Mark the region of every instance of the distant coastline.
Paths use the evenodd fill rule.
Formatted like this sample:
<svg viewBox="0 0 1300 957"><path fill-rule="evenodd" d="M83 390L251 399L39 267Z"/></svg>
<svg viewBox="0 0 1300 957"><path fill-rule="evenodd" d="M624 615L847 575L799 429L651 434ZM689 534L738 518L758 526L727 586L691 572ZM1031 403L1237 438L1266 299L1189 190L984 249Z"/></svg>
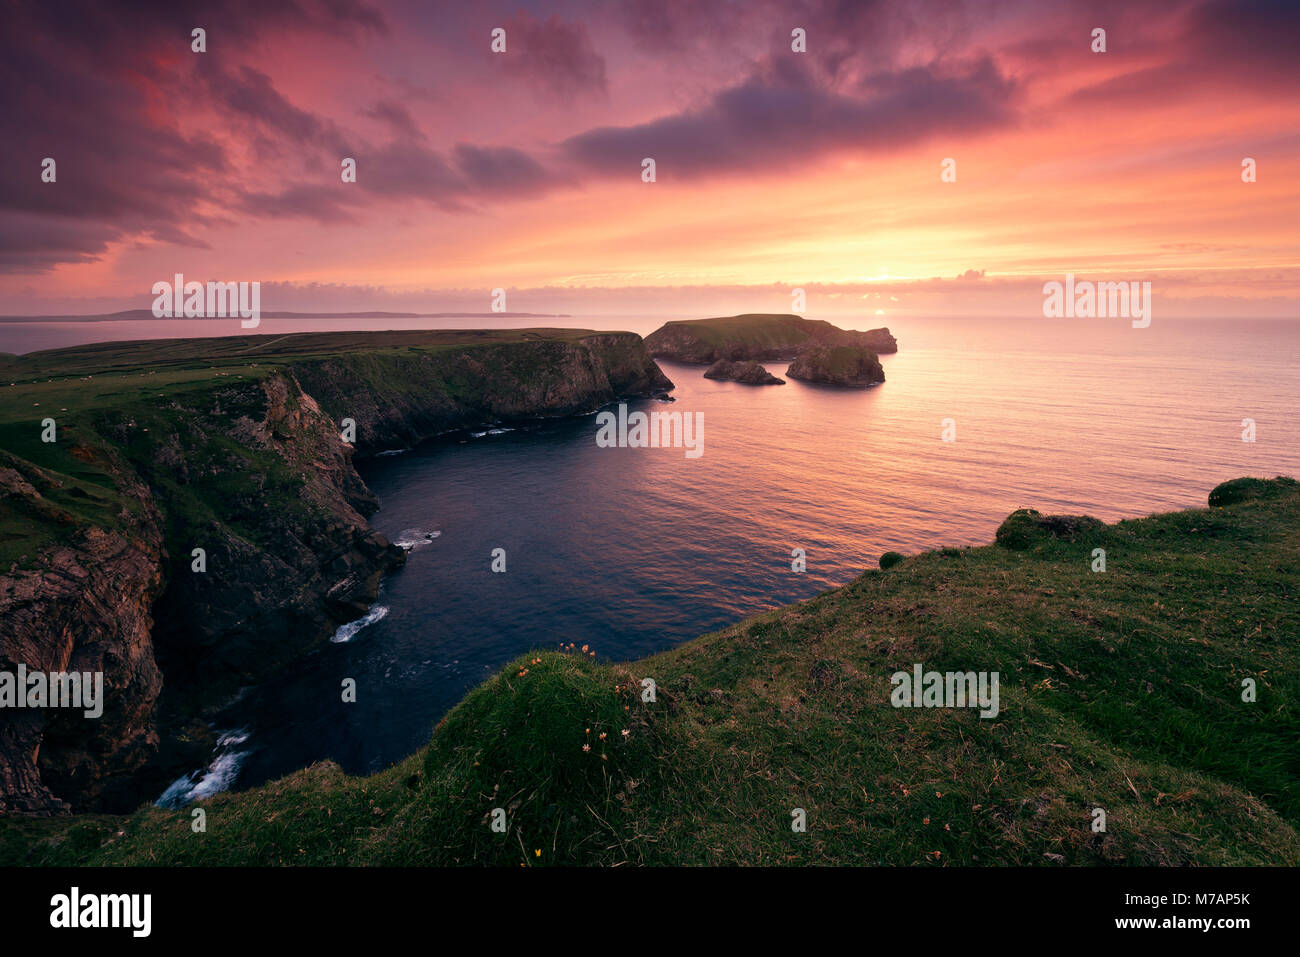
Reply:
<svg viewBox="0 0 1300 957"><path fill-rule="evenodd" d="M398 319L453 318L572 318L571 314L518 312L439 312L421 313L381 311L329 312L266 311L261 314L263 318L287 319L300 318L323 319L389 318ZM175 321L157 317L148 309L133 309L104 314L72 315L0 315L0 322L89 322L154 320L163 321ZM211 321L225 321L214 317ZM191 317L198 320L206 317Z"/></svg>

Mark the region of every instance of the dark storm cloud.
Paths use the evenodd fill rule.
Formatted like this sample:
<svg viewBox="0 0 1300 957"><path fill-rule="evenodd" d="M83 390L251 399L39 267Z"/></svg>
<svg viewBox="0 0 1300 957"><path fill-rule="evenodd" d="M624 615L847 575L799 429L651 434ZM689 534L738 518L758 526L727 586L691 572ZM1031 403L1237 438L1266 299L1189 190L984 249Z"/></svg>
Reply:
<svg viewBox="0 0 1300 957"><path fill-rule="evenodd" d="M459 143L453 151L456 166L470 188L490 194L526 194L543 189L552 183L552 179L540 164L524 152L509 147L480 147Z"/></svg>
<svg viewBox="0 0 1300 957"><path fill-rule="evenodd" d="M423 140L427 138L420 129L408 109L400 103L393 100L383 100L362 111L362 115L378 120L388 125L395 134L402 138Z"/></svg>
<svg viewBox="0 0 1300 957"><path fill-rule="evenodd" d="M708 3L697 0L627 0L616 8L623 26L638 47L648 52L658 54L681 51L695 46L704 38L717 37L740 22L747 16L768 16L772 12L768 3L754 2L747 7L741 0L718 0Z"/></svg>
<svg viewBox="0 0 1300 957"><path fill-rule="evenodd" d="M561 145L571 158L590 169L612 172L636 168L643 157L655 157L660 175L700 175L796 164L822 153L845 149L866 150L893 149L936 134L964 134L1006 125L1013 120L1010 105L1016 84L1001 75L992 62L984 58L954 73L927 66L871 76L847 89L828 89L811 73L785 60L714 96L700 108L634 126L597 128L568 139Z"/></svg>
<svg viewBox="0 0 1300 957"><path fill-rule="evenodd" d="M1075 103L1160 105L1177 98L1230 89L1245 93L1264 92L1291 95L1300 79L1300 4L1290 0L1212 0L1177 8L1160 8L1164 16L1177 27L1175 40L1160 47L1161 59L1080 89L1068 98ZM1120 28L1108 30L1108 48L1120 54L1134 52L1148 55L1152 51L1133 41L1135 32L1122 24L1152 17L1157 9L1148 5L1123 9L1128 20L1119 20Z"/></svg>
<svg viewBox="0 0 1300 957"><path fill-rule="evenodd" d="M508 54L502 58L503 67L510 73L567 99L584 92L606 93L606 61L596 52L586 26L578 22L567 22L555 15L540 21L525 11L520 11L505 21Z"/></svg>
<svg viewBox="0 0 1300 957"><path fill-rule="evenodd" d="M220 137L201 131L183 131L170 111L211 110L264 127L262 144L287 136L329 142L333 126L290 105L260 72L241 67L223 73L213 52L209 61L190 53L190 30L199 25L208 31L209 51L248 44L287 30L343 36L383 33L387 25L378 10L357 0L226 0L222 2L130 3L20 1L6 5L4 30L0 31L0 209L0 271L38 271L59 263L95 259L114 240L135 234L201 247L191 230L213 222L195 210L202 205L221 206L230 157ZM57 182L41 182L41 162L48 156L57 162Z"/></svg>
<svg viewBox="0 0 1300 957"><path fill-rule="evenodd" d="M302 218L321 223L354 222L379 199L424 202L455 211L603 177L637 175L642 157L655 157L660 179L791 168L837 152L870 154L1019 124L1025 86L1051 75L1066 99L1095 15L1105 15L1116 66L1136 46L1139 66L1073 94L1102 104L1162 103L1225 86L1286 96L1300 79L1300 4L1278 0L1188 0L1182 3L1078 3L813 0L630 0L617 4L565 4L563 18L528 0L483 7L428 8L439 43L465 45L471 19L491 83L512 78L564 103L540 114L531 135L559 139L557 148L534 153L509 145L511 128L488 134L495 145L462 143L456 129L423 129L411 112L415 91L446 77L434 47L421 62L395 61L392 66L421 82L389 78L394 99L362 100L360 128L384 133L379 142L349 126L360 106L356 100L327 115L306 107L275 82L278 51L304 52L323 38L355 42L406 33L427 11L408 6L401 23L384 6L353 0L180 0L170 3L16 0L6 5L0 51L0 271L32 271L94 259L126 236L201 246L203 230L249 216ZM615 122L579 132L570 101L609 93L608 71L646 63L633 49L652 52L656 66L683 83L669 95L643 97L665 113L653 120ZM475 83L447 84L439 96L472 95L471 107L491 110L496 93L475 73ZM507 27L509 52L488 65L486 18ZM795 25L808 29L809 54L791 54L788 30ZM207 29L209 54L190 53L190 29ZM357 184L339 182L340 158L357 159ZM44 157L56 158L58 183L40 182ZM243 182L252 154L259 172Z"/></svg>
<svg viewBox="0 0 1300 957"><path fill-rule="evenodd" d="M236 117L251 121L268 133L293 144L317 143L330 147L336 154L344 147L341 138L332 123L292 104L276 90L269 76L250 67L243 66L232 72L200 70L217 105Z"/></svg>
<svg viewBox="0 0 1300 957"><path fill-rule="evenodd" d="M356 218L351 209L355 204L354 196L333 186L309 185L299 185L277 192L244 192L240 194L236 204L241 211L265 218L296 218L309 219L324 224L355 222Z"/></svg>
<svg viewBox="0 0 1300 957"><path fill-rule="evenodd" d="M482 202L543 192L557 182L537 161L521 151L506 147L485 147L459 143L447 154L430 149L418 141L398 139L378 147L368 147L351 155L357 161L357 184L341 189L334 185L297 185L278 192L241 192L238 205L243 212L270 218L305 218L324 224L357 221L357 212L370 203L370 197L428 202L447 212L463 212ZM328 178L338 178L338 173L331 171Z"/></svg>

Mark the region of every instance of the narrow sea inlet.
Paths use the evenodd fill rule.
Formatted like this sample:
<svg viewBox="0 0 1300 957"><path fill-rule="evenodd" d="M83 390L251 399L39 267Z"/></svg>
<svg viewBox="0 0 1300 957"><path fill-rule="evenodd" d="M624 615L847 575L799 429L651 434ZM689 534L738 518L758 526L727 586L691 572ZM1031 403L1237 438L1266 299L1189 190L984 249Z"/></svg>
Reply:
<svg viewBox="0 0 1300 957"><path fill-rule="evenodd" d="M94 928L188 944L212 922L191 900L241 890L238 908L264 938L324 897L389 924L428 904L409 867L486 869L524 879L532 868L749 868L779 902L772 874L852 866L893 923L924 918L956 866L984 870L977 892L943 897L949 923L1000 922L1033 942L1138 929L1246 930L1270 924L1263 875L1300 861L1300 174L1300 3L753 0L747 3L322 0L196 4L13 0L5 5L4 195L0 207L0 866L23 869L4 905L7 932ZM1176 892L1133 885L1135 872L1196 867ZM293 922L293 939L339 941L338 922Z"/></svg>
<svg viewBox="0 0 1300 957"><path fill-rule="evenodd" d="M704 367L665 363L675 402L631 401L629 411L671 410L701 414L708 434L705 454L692 460L673 448L601 448L596 415L462 434L364 463L361 474L383 505L371 524L409 549L407 565L388 579L370 612L282 677L250 691L217 722L226 738L209 769L168 796L252 786L322 759L336 760L348 773L371 773L426 745L433 725L471 688L519 653L573 642L614 660L633 659L680 643L775 605L809 597L875 566L882 552L987 543L1006 514L1021 506L1114 519L1204 505L1205 490L1238 475L1296 474L1300 469L1300 428L1293 403L1300 372L1300 322L1156 322L1141 331L1124 322L1036 319L891 321L901 351L881 358L888 381L870 390L846 391L796 382L761 388L703 378ZM609 325L648 334L661 320L632 317ZM493 549L505 549L506 572L492 572ZM342 682L356 680L356 703L342 701ZM1256 422L1256 442L1242 441L1244 418ZM806 552L807 571L791 570L796 547ZM942 441L943 419L955 422L955 441ZM782 376L786 363L769 362L768 370Z"/></svg>

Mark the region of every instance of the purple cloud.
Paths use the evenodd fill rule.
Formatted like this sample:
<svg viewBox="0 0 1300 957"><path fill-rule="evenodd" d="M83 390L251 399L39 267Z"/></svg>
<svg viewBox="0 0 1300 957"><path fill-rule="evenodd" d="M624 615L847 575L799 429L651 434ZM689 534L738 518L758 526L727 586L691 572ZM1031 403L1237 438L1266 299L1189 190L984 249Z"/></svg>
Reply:
<svg viewBox="0 0 1300 957"><path fill-rule="evenodd" d="M587 92L606 93L607 87L605 59L596 52L586 26L581 23L568 23L553 15L545 21L537 20L525 11L521 11L504 22L507 33L507 51L501 58L503 68L509 73L547 90L565 99Z"/></svg>
<svg viewBox="0 0 1300 957"><path fill-rule="evenodd" d="M408 109L400 103L393 100L384 100L374 104L371 108L361 111L363 115L383 122L400 138L415 140L423 140L427 139Z"/></svg>
<svg viewBox="0 0 1300 957"><path fill-rule="evenodd" d="M534 193L554 184L554 180L537 161L522 151L506 147L480 147L459 143L453 150L455 165L471 191L486 194L507 194L512 195Z"/></svg>
<svg viewBox="0 0 1300 957"><path fill-rule="evenodd" d="M93 3L20 0L5 5L5 28L0 34L0 176L0 271L36 272L61 263L98 259L113 241L135 235L198 247L205 245L189 231L215 223L197 210L222 207L229 194L230 158L222 141L212 134L178 125L173 114L214 110L233 121L239 118L261 129L258 145L268 149L285 136L328 143L333 126L290 105L260 72L243 68L225 74L215 51L200 57L190 53L190 32L197 24L209 31L209 43L246 48L273 32L322 33L347 36L381 33L387 28L383 16L360 0L300 0L267 4L256 0L181 1L144 12ZM42 161L53 157L58 177L54 183L41 182Z"/></svg>
<svg viewBox="0 0 1300 957"><path fill-rule="evenodd" d="M946 71L935 65L873 75L843 88L830 88L792 59L776 59L742 83L716 94L700 108L633 126L596 128L565 140L560 147L572 159L586 168L609 173L637 170L643 157L655 157L660 176L699 176L765 167L791 166L830 150L868 151L890 149L939 134L967 134L1011 124L1014 118L1011 104L1017 90L1013 81L1001 75L991 60L983 59Z"/></svg>

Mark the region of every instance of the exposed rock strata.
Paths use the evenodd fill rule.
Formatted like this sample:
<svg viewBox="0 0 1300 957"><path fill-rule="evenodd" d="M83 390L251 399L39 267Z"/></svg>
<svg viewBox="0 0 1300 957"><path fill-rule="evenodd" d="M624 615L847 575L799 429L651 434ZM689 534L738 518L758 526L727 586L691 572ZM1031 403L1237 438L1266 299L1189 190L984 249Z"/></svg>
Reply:
<svg viewBox="0 0 1300 957"><path fill-rule="evenodd" d="M52 529L53 545L24 567L0 568L0 669L104 671L106 706L98 720L67 710L0 711L0 812L47 814L74 810L126 810L158 784L144 769L160 752L176 754L203 715L226 702L239 687L266 679L327 639L340 624L360 616L375 598L381 577L401 564L406 555L366 522L379 504L354 469L352 459L410 445L443 432L498 422L588 412L619 398L663 393L672 387L634 334L618 333L562 338L522 333L522 341L338 354L287 361L242 380L234 376L170 395L156 406L96 409L81 431L79 452L109 474L122 504L113 522L92 522L48 503L43 492L60 484L60 477L11 454L0 453L0 509ZM355 449L339 438L344 417L356 422ZM206 571L193 571L194 548L203 548Z"/></svg>

